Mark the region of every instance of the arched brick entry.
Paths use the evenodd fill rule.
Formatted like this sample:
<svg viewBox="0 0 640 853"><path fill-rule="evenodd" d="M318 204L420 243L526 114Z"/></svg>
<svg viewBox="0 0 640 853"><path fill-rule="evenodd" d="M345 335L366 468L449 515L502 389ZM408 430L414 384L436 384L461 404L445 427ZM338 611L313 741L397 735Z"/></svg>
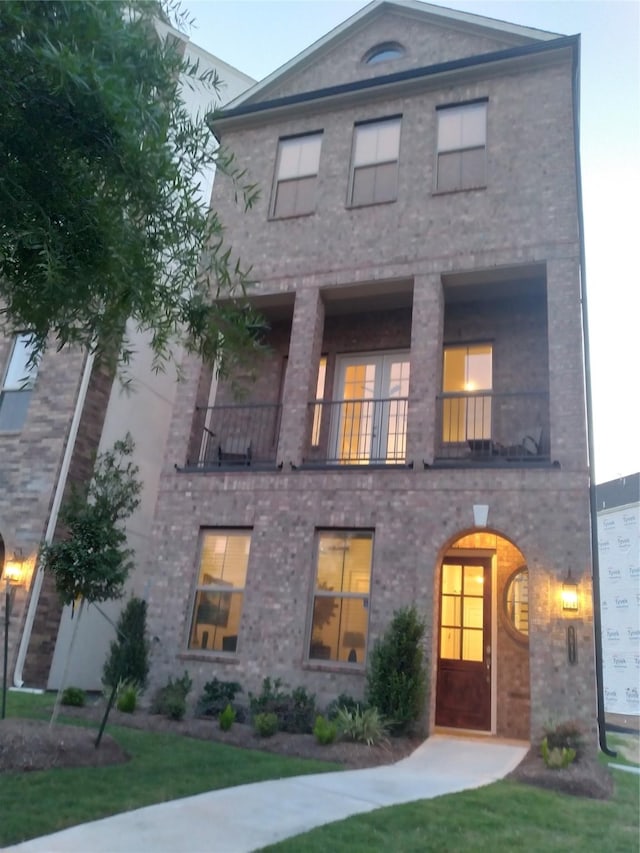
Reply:
<svg viewBox="0 0 640 853"><path fill-rule="evenodd" d="M515 545L500 533L483 530L461 535L445 548L435 580L435 608L437 630L434 634L434 718L436 727L482 731L502 737L530 739L530 691L528 625L528 580L525 557ZM513 577L519 578L512 587L511 602L506 601L507 588Z"/></svg>

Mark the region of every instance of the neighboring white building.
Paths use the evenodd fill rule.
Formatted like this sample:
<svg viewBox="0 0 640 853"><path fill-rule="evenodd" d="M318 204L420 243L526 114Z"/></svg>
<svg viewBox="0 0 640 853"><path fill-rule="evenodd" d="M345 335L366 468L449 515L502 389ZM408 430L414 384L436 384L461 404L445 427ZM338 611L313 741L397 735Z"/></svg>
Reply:
<svg viewBox="0 0 640 853"><path fill-rule="evenodd" d="M599 567L601 607L604 704L607 721L636 728L640 727L640 472L596 486L598 525Z"/></svg>
<svg viewBox="0 0 640 853"><path fill-rule="evenodd" d="M127 525L129 545L135 552L136 571L129 581L127 592L144 597L148 583L145 573L151 526L176 388L176 375L173 369L156 374L151 367L151 351L144 336L130 326L127 331L136 355L127 369L134 392L126 391L117 380L113 383L97 452L107 450L128 431L132 434L136 445L134 461L140 468L140 478L144 484L140 505ZM89 606L82 619L67 682L88 690L101 690L102 667L104 659L114 635L114 628L93 606ZM198 62L201 73L213 68L220 79L218 107L235 98L255 83L253 79L192 43L187 36L164 24L158 23L158 30L162 38L170 36L184 41L186 58ZM66 607L63 612L47 686L57 690L61 680L72 633L71 607ZM183 86L184 99L193 116L207 112L212 108L211 90L203 86ZM201 175L200 191L203 200L209 203L214 179L214 169ZM122 606L122 600L103 603L100 607L114 622Z"/></svg>

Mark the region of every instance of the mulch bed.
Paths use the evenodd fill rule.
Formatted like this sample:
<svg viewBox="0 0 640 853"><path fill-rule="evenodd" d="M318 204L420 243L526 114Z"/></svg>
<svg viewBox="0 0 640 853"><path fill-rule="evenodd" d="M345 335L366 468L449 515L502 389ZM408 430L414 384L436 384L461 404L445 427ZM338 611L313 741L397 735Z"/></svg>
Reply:
<svg viewBox="0 0 640 853"><path fill-rule="evenodd" d="M114 709L109 716L109 726L120 725L155 732L171 733L284 755L338 763L346 769L356 769L393 763L407 756L421 743L421 739L393 738L384 744L371 747L362 744L342 741L324 746L318 744L312 735L277 733L269 738L258 737L249 725L235 723L229 731L223 733L215 719L189 718L182 721L174 721L139 710L132 714L125 714ZM95 749L96 729L56 723L51 729L48 722L14 718L0 721L0 771L27 771L66 767L103 766L127 761L129 757L115 739L105 732L100 747ZM584 758L560 770L546 768L537 749L531 749L523 761L507 778L516 781L567 794L606 800L613 794L614 784L610 771L593 757ZM104 704L98 701L83 708L63 707L60 712L65 716L98 723L104 711Z"/></svg>
<svg viewBox="0 0 640 853"><path fill-rule="evenodd" d="M507 778L511 780L570 795L605 800L610 798L614 791L614 780L608 768L598 762L596 757L584 757L561 769L552 769L545 766L538 749L532 748L515 770L511 772Z"/></svg>

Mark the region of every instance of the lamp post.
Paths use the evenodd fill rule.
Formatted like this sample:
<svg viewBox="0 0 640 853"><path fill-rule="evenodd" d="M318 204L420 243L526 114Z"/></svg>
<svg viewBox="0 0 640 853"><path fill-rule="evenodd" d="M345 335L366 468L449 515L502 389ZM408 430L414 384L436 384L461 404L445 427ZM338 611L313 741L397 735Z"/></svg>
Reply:
<svg viewBox="0 0 640 853"><path fill-rule="evenodd" d="M7 676L8 666L9 622L14 590L22 581L22 572L24 560L21 550L19 549L14 552L14 556L12 561L6 563L4 571L5 589L5 610L3 668L2 697L1 719L5 719L6 715Z"/></svg>

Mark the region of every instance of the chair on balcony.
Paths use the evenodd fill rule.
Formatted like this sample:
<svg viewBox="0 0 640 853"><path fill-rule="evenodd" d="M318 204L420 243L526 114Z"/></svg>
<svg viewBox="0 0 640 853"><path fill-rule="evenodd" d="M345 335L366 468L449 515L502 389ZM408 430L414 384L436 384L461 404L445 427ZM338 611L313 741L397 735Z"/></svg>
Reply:
<svg viewBox="0 0 640 853"><path fill-rule="evenodd" d="M541 452L542 438L542 427L536 426L525 430L519 433L514 444L507 448L507 460L520 460L539 456Z"/></svg>
<svg viewBox="0 0 640 853"><path fill-rule="evenodd" d="M251 440L244 436L230 436L222 440L218 445L218 464L220 467L230 465L251 466L252 452Z"/></svg>

